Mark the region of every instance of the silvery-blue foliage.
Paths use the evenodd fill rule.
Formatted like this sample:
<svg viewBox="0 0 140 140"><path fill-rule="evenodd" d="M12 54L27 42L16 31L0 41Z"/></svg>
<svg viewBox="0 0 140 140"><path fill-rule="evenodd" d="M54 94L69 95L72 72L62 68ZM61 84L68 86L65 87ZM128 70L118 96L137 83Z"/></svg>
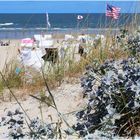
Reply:
<svg viewBox="0 0 140 140"><path fill-rule="evenodd" d="M27 125L25 121L25 117L23 113L18 109L16 109L15 112L9 111L7 113L6 117L2 117L0 121L0 127L6 127L8 131L7 130L4 134L5 138L7 137L13 139L32 139L43 139L41 138L49 139L53 139L55 135L55 125L51 124L46 124L48 123L43 122L38 118L32 119L30 123L28 124L29 126L28 128Z"/></svg>
<svg viewBox="0 0 140 140"><path fill-rule="evenodd" d="M41 122L39 118L34 118L36 119L31 120L30 127L32 131L30 133L30 137L34 138L35 139L44 138L48 138L53 139L55 135L54 130L54 129L51 124L48 124L42 122L42 120Z"/></svg>
<svg viewBox="0 0 140 140"><path fill-rule="evenodd" d="M6 117L2 117L0 124L1 128L3 126L7 126L8 131L5 132L7 132L6 136L9 137L14 138L12 139L17 139L22 138L26 135L25 134L23 130L24 130L24 119L23 119L24 117L22 111L21 113L19 109L16 109L15 112L8 111L7 114L7 116Z"/></svg>
<svg viewBox="0 0 140 140"><path fill-rule="evenodd" d="M136 32L136 33L129 36L128 39L128 46L127 44L128 49L131 53L133 56L139 56L140 54L140 32Z"/></svg>
<svg viewBox="0 0 140 140"><path fill-rule="evenodd" d="M81 111L76 114L78 120L77 124L72 127L81 134L79 135L83 136L94 133L95 130L100 130L104 131L109 134L106 135L110 138L116 135L123 136L132 136L135 134L135 130L131 127L134 123L136 128L140 126L140 122L138 116L140 116L140 64L137 58L130 58L127 60L123 60L115 61L113 60L107 61L102 65L96 69L92 67L88 67L86 72L84 76L81 81L83 89L88 96L89 101L86 110ZM95 84L98 80L98 87L95 91Z"/></svg>

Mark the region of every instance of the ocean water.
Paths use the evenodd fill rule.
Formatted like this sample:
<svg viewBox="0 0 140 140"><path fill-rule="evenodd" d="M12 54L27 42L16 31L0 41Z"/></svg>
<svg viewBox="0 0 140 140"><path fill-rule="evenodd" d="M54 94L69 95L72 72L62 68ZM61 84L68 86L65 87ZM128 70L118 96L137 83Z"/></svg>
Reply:
<svg viewBox="0 0 140 140"><path fill-rule="evenodd" d="M105 14L93 14L95 13L89 14L78 14L75 13L71 14L49 14L49 21L52 27L48 29L47 26L46 14L37 14L33 13L35 14L0 14L0 39L18 39L26 37L31 37L35 34L40 34L41 32L54 33L52 34L60 33L64 34L65 33L73 33L77 32L82 33L88 33L92 34L103 33L108 29L106 28L112 28L114 32L115 31L120 27L124 26L128 26L131 22L133 22L135 15L133 14L121 14L119 19L117 20L113 20L110 18L105 16ZM82 15L84 19L80 20L77 20L77 15Z"/></svg>

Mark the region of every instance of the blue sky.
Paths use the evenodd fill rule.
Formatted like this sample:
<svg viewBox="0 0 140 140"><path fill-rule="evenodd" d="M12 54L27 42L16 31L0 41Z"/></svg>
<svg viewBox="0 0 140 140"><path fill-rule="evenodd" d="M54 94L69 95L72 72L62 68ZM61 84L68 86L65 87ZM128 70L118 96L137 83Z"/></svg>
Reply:
<svg viewBox="0 0 140 140"><path fill-rule="evenodd" d="M139 1L108 1L110 2L102 1L0 1L0 13L45 13L46 11L49 13L104 13L106 8L106 5L107 3L112 5L120 7L122 13L131 13L136 12L136 11L140 13L140 6L138 6L140 3Z"/></svg>

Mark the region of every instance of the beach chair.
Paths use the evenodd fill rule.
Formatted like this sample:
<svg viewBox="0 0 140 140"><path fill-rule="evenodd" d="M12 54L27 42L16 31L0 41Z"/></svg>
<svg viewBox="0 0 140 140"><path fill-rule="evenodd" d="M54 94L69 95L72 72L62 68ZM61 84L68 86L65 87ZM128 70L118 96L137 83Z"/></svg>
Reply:
<svg viewBox="0 0 140 140"><path fill-rule="evenodd" d="M9 46L10 44L10 40L7 42L0 41L0 45L3 46Z"/></svg>
<svg viewBox="0 0 140 140"><path fill-rule="evenodd" d="M57 63L56 62L58 59L58 49L56 48L45 48L46 54L41 58L45 61L49 61L53 63Z"/></svg>
<svg viewBox="0 0 140 140"><path fill-rule="evenodd" d="M58 57L58 51L57 47L54 47L54 40L50 39L51 40L47 40L40 42L40 46L43 50L44 47L45 53L42 58L43 58L44 61L49 61L53 63L55 63L57 61Z"/></svg>
<svg viewBox="0 0 140 140"><path fill-rule="evenodd" d="M8 46L10 45L10 44L10 40L3 45Z"/></svg>
<svg viewBox="0 0 140 140"><path fill-rule="evenodd" d="M3 44L3 41L0 41L0 46L3 46L4 42Z"/></svg>

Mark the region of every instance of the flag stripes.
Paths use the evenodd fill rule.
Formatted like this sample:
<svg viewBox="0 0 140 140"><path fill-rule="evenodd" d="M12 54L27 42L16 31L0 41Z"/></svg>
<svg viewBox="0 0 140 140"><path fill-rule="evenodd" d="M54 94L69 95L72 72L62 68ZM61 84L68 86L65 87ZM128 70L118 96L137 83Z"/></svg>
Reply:
<svg viewBox="0 0 140 140"><path fill-rule="evenodd" d="M106 16L111 17L114 19L118 19L119 17L121 8L110 5L107 4L106 15Z"/></svg>

